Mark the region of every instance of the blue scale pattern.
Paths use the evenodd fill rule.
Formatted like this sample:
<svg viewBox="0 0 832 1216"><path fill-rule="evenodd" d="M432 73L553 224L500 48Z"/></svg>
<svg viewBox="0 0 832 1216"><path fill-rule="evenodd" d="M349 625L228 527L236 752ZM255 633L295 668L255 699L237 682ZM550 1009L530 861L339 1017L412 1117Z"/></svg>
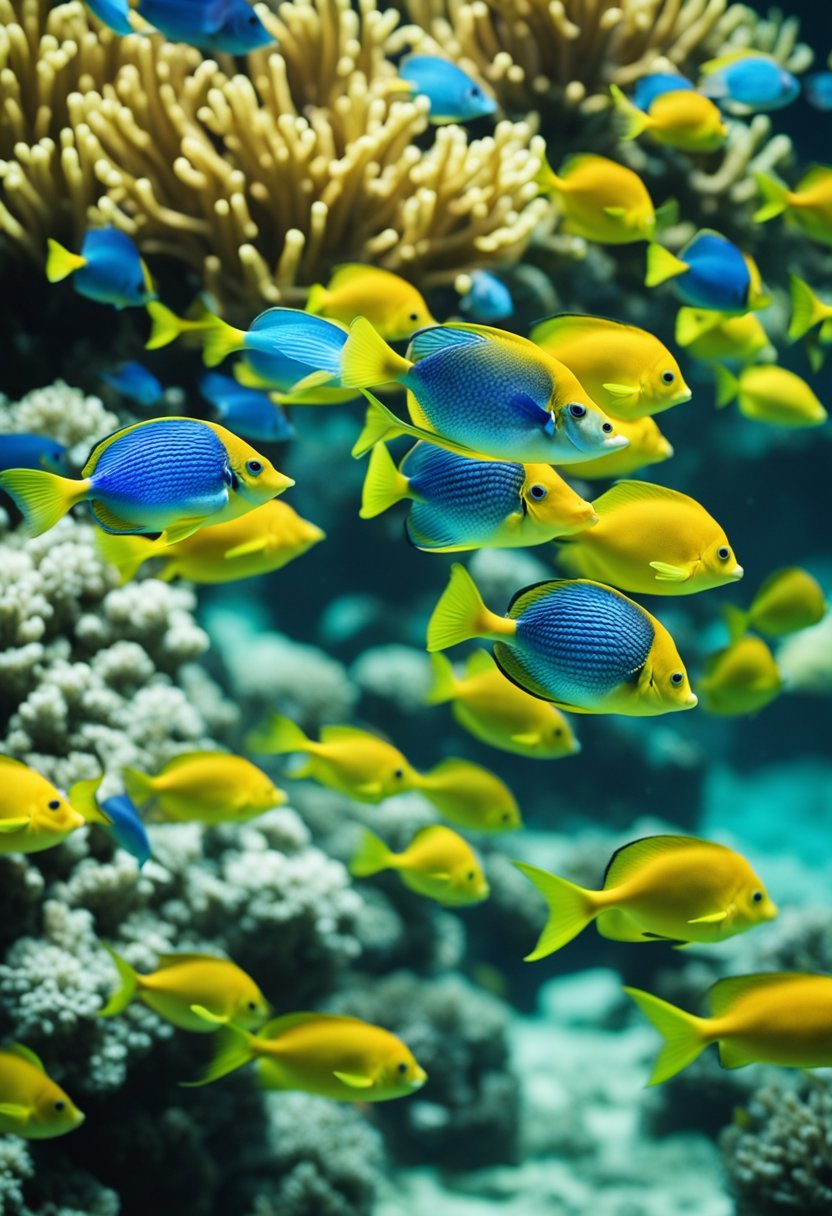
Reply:
<svg viewBox="0 0 832 1216"><path fill-rule="evenodd" d="M525 477L523 465L515 463L473 460L421 442L407 455L400 469L409 478L411 489L424 499L424 503L416 502L411 509L410 520L413 528L426 537L434 536L438 528L443 536L453 535L440 543L487 540L506 518L521 509L521 492Z"/></svg>
<svg viewBox="0 0 832 1216"><path fill-rule="evenodd" d="M140 427L121 436L102 452L92 474L92 497L102 502L118 515L156 508L174 508L183 517L208 513L221 507L228 498L228 457L224 446L218 435L208 426L195 420L161 420Z"/></svg>

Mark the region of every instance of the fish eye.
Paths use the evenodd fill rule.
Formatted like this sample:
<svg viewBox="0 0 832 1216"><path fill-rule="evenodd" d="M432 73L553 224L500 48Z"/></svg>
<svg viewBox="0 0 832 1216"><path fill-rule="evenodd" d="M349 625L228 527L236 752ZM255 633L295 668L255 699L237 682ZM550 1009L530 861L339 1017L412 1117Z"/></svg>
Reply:
<svg viewBox="0 0 832 1216"><path fill-rule="evenodd" d="M57 811L60 807L60 801L57 799L52 799L48 804L48 809L53 811Z"/></svg>
<svg viewBox="0 0 832 1216"><path fill-rule="evenodd" d="M671 675L670 680L671 684L676 687L680 686L682 684L684 677L683 673L679 672L675 672Z"/></svg>
<svg viewBox="0 0 832 1216"><path fill-rule="evenodd" d="M403 1061L398 1064L397 1068L399 1073L403 1075L407 1073L408 1069L408 1064Z"/></svg>
<svg viewBox="0 0 832 1216"><path fill-rule="evenodd" d="M246 468L249 473L255 476L259 475L263 469L263 465L261 461L257 460L249 460L246 464Z"/></svg>
<svg viewBox="0 0 832 1216"><path fill-rule="evenodd" d="M664 371L661 376L662 383L669 386L674 383L675 379L675 374L671 371Z"/></svg>
<svg viewBox="0 0 832 1216"><path fill-rule="evenodd" d="M409 320L412 322L416 322L419 320L419 316L418 312L411 312L409 315Z"/></svg>
<svg viewBox="0 0 832 1216"><path fill-rule="evenodd" d="M529 493L532 498L537 501L541 501L546 498L548 491L547 487L539 484L535 484L530 487Z"/></svg>
<svg viewBox="0 0 832 1216"><path fill-rule="evenodd" d="M398 768L394 770L393 776L398 779L402 779L404 775L404 771L402 768Z"/></svg>
<svg viewBox="0 0 832 1216"><path fill-rule="evenodd" d="M583 405L579 403L570 403L568 407L572 417L576 418L580 418L584 417L587 411Z"/></svg>
<svg viewBox="0 0 832 1216"><path fill-rule="evenodd" d="M613 432L613 427L612 423L608 422L604 422L601 428L604 433L609 434Z"/></svg>
<svg viewBox="0 0 832 1216"><path fill-rule="evenodd" d="M473 882L477 878L474 870L468 872L466 876L467 880Z"/></svg>
<svg viewBox="0 0 832 1216"><path fill-rule="evenodd" d="M764 896L762 891L757 890L752 893L752 901L756 904L760 904L763 900Z"/></svg>
<svg viewBox="0 0 832 1216"><path fill-rule="evenodd" d="M253 1000L249 1000L247 1003L247 1007L249 1011L253 1012L257 1012L257 1003Z"/></svg>
<svg viewBox="0 0 832 1216"><path fill-rule="evenodd" d="M58 1100L54 1102L54 1110L57 1112L61 1112L66 1109L66 1102L63 1100Z"/></svg>
<svg viewBox="0 0 832 1216"><path fill-rule="evenodd" d="M506 823L510 822L511 816L509 812L504 812L501 817L501 822Z"/></svg>
<svg viewBox="0 0 832 1216"><path fill-rule="evenodd" d="M248 26L253 26L257 24L259 19L256 14L252 13L247 19Z"/></svg>
<svg viewBox="0 0 832 1216"><path fill-rule="evenodd" d="M555 738L560 738L562 735L562 728L556 726L553 733Z"/></svg>
<svg viewBox="0 0 832 1216"><path fill-rule="evenodd" d="M725 546L721 546L717 551L718 558L722 561L727 561L730 556L730 552L729 548Z"/></svg>

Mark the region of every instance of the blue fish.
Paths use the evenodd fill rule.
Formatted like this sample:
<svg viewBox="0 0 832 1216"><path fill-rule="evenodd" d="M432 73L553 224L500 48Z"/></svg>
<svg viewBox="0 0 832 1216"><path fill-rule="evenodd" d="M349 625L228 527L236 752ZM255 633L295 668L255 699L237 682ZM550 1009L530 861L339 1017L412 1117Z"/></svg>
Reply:
<svg viewBox="0 0 832 1216"><path fill-rule="evenodd" d="M476 322L490 324L504 320L513 315L514 305L509 289L501 280L487 271L475 270L470 274L471 288L461 299L460 309Z"/></svg>
<svg viewBox="0 0 832 1216"><path fill-rule="evenodd" d="M137 362L129 362L122 365L113 373L101 373L100 378L116 390L123 396L146 408L151 408L161 400L164 394L164 388L156 376Z"/></svg>
<svg viewBox="0 0 832 1216"><path fill-rule="evenodd" d="M78 480L18 468L0 473L0 486L13 497L34 536L48 530L77 503L88 502L96 522L107 532L122 534L163 533L169 545L190 536L205 524L226 523L267 502L294 483L245 441L216 423L185 418L162 418L126 426L99 442L92 450Z"/></svg>
<svg viewBox="0 0 832 1216"><path fill-rule="evenodd" d="M207 51L243 55L274 43L275 39L265 28L253 8L244 0L140 0L138 11L142 17L173 42L184 42Z"/></svg>
<svg viewBox="0 0 832 1216"><path fill-rule="evenodd" d="M70 275L74 275L73 282L78 293L99 303L111 304L119 309L131 306L142 306L155 297L151 277L134 243L127 235L112 227L88 230L85 235L79 255L73 254L53 239L49 239L46 272L49 283L59 282Z"/></svg>
<svg viewBox="0 0 832 1216"><path fill-rule="evenodd" d="M0 471L16 468L33 469L45 469L54 473L65 473L68 468L66 448L56 441L44 436L32 434L0 434Z"/></svg>
<svg viewBox="0 0 832 1216"><path fill-rule="evenodd" d="M252 440L278 442L292 438L295 432L284 411L278 406L274 405L266 393L241 385L235 380L215 372L209 372L201 377L199 384L201 394L215 409L220 420L236 433Z"/></svg>
<svg viewBox="0 0 832 1216"><path fill-rule="evenodd" d="M778 62L770 56L755 51L738 51L708 62L701 67L703 79L700 83L700 91L712 100L735 107L741 107L743 112L759 112L777 110L790 104L799 96L800 88L799 81Z"/></svg>
<svg viewBox="0 0 832 1216"><path fill-rule="evenodd" d="M147 832L134 804L125 793L111 797L102 803L102 809L113 822L105 828L115 840L119 847L128 852L137 860L140 870L152 854L151 844Z"/></svg>
<svg viewBox="0 0 832 1216"><path fill-rule="evenodd" d="M803 83L806 99L814 108L823 112L832 111L832 71L823 71L805 77Z"/></svg>
<svg viewBox="0 0 832 1216"><path fill-rule="evenodd" d="M771 302L764 290L759 270L751 257L743 253L731 242L721 234L708 230L700 230L677 257L657 244L648 245L646 285L652 287L673 278L678 298L691 307L738 314L765 307Z"/></svg>
<svg viewBox="0 0 832 1216"><path fill-rule="evenodd" d="M399 76L412 87L414 93L427 96L430 103L429 119L434 123L464 122L492 114L497 110L497 102L485 93L471 77L455 64L438 56L424 55L409 55L399 66Z"/></svg>
<svg viewBox="0 0 832 1216"><path fill-rule="evenodd" d="M648 112L652 104L658 97L670 92L685 91L694 91L694 85L684 77L677 73L654 73L640 79L636 84L633 91L633 103L639 109Z"/></svg>
<svg viewBox="0 0 832 1216"><path fill-rule="evenodd" d="M257 316L247 331L233 328L217 317L212 317L204 342L204 359L207 367L217 366L228 354L243 350L246 363L256 376L279 392L288 392L307 380L310 387L340 388L341 354L349 333L341 324L296 309L276 307L267 310Z"/></svg>
<svg viewBox="0 0 832 1216"><path fill-rule="evenodd" d="M107 27L122 36L134 33L129 20L130 6L128 0L85 0L87 6L97 19Z"/></svg>

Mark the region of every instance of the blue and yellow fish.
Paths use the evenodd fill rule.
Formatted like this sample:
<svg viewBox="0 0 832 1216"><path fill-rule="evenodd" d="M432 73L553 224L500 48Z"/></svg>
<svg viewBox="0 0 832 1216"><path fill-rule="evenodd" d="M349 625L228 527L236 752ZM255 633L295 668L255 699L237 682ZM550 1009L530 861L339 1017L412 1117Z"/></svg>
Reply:
<svg viewBox="0 0 832 1216"><path fill-rule="evenodd" d="M79 294L96 302L112 305L119 309L132 306L143 306L155 297L155 293L151 276L134 243L127 235L112 227L88 230L83 240L80 254L74 254L52 239L48 241L46 272L49 283L56 283L72 275L74 287Z"/></svg>
<svg viewBox="0 0 832 1216"><path fill-rule="evenodd" d="M264 442L283 442L293 437L295 432L283 409L271 401L267 393L240 384L235 380L215 372L208 372L200 378L199 387L201 394L213 407L222 424L248 439Z"/></svg>
<svg viewBox="0 0 832 1216"><path fill-rule="evenodd" d="M658 72L649 74L641 78L635 83L633 91L633 102L641 110L648 111L656 99L668 93L674 93L682 91L696 91L693 83L683 76L674 72Z"/></svg>
<svg viewBox="0 0 832 1216"><path fill-rule="evenodd" d="M614 83L610 87L617 113L621 138L625 140L634 139L645 132L658 143L684 151L697 153L713 151L724 144L728 131L718 107L708 98L688 88L672 91L663 91L654 97L649 106L643 108L630 101Z"/></svg>
<svg viewBox="0 0 832 1216"><path fill-rule="evenodd" d="M138 13L172 42L183 42L207 51L243 55L275 43L275 39L264 26L253 7L244 0L201 0L197 4L191 0L139 0Z"/></svg>
<svg viewBox="0 0 832 1216"><path fill-rule="evenodd" d="M112 373L102 373L100 377L103 381L115 389L123 396L145 408L151 408L160 402L164 394L164 388L156 376L138 362L127 362Z"/></svg>
<svg viewBox="0 0 832 1216"><path fill-rule="evenodd" d="M431 653L476 637L494 640L494 658L503 673L526 692L574 712L651 716L694 707L697 703L673 639L663 625L642 607L610 587L587 580L545 582L520 590L511 601L507 617L489 611L468 572L458 563L453 567L450 582L435 608L428 625L427 648Z"/></svg>
<svg viewBox="0 0 832 1216"><path fill-rule="evenodd" d="M130 6L128 0L85 0L87 6L97 19L108 28L122 36L130 34L134 31L129 20Z"/></svg>
<svg viewBox="0 0 832 1216"><path fill-rule="evenodd" d="M68 468L66 449L63 445L46 436L31 434L0 434L0 471L17 468L34 469L44 469L56 473L64 473Z"/></svg>
<svg viewBox="0 0 832 1216"><path fill-rule="evenodd" d="M493 114L497 108L497 103L464 71L452 62L438 56L421 54L413 54L406 57L399 66L399 76L412 90L413 94L426 96L430 102L429 118L432 123L439 124L469 121Z"/></svg>
<svg viewBox="0 0 832 1216"><path fill-rule="evenodd" d="M755 113L775 110L790 105L799 95L800 87L796 77L771 56L754 50L741 49L706 62L700 69L702 76L699 87L703 94L737 113Z"/></svg>
<svg viewBox="0 0 832 1216"><path fill-rule="evenodd" d="M169 545L190 535L207 523L216 524L235 519L272 498L294 484L247 443L217 424L193 419L171 417L141 422L112 433L93 448L78 480L38 471L13 468L0 474L0 486L15 500L33 536L48 530L76 504L87 501L97 523L108 532L134 534L162 532Z"/></svg>
<svg viewBox="0 0 832 1216"><path fill-rule="evenodd" d="M723 235L704 228L696 234L677 257L658 244L649 245L647 253L647 271L645 282L648 287L654 287L672 278L678 296L684 303L693 307L731 313L742 313L767 307L771 299L765 292L758 267L751 257L743 253Z"/></svg>

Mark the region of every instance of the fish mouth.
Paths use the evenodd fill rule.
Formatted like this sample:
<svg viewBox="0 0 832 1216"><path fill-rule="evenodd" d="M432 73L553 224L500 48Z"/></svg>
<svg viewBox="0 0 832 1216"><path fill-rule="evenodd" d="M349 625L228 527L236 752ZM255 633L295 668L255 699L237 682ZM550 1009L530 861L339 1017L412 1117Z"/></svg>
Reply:
<svg viewBox="0 0 832 1216"><path fill-rule="evenodd" d="M691 399L693 394L691 389L686 386L682 391L672 399L671 405L674 406L685 403Z"/></svg>
<svg viewBox="0 0 832 1216"><path fill-rule="evenodd" d="M415 1091L421 1089L428 1080L428 1074L421 1068L418 1069L414 1076L408 1082L410 1089Z"/></svg>
<svg viewBox="0 0 832 1216"><path fill-rule="evenodd" d="M740 580L744 574L744 570L741 565L737 564L733 570L729 572L728 577L735 581Z"/></svg>
<svg viewBox="0 0 832 1216"><path fill-rule="evenodd" d="M682 709L690 709L696 707L698 704L698 698L696 694L691 691L686 699L681 706Z"/></svg>

